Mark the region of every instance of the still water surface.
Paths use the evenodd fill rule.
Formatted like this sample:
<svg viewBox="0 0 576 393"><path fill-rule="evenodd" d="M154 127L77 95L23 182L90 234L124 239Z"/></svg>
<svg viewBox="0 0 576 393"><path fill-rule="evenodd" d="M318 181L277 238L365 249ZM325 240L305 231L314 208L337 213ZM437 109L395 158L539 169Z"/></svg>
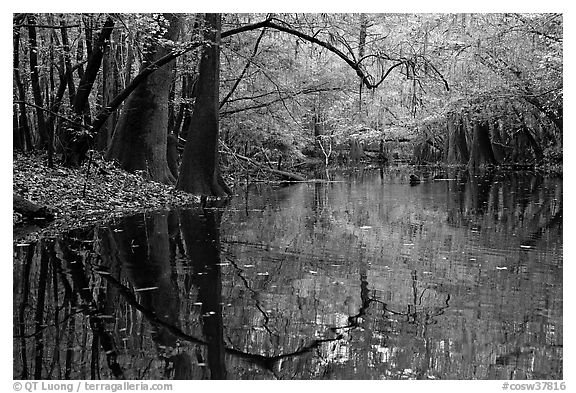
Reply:
<svg viewBox="0 0 576 393"><path fill-rule="evenodd" d="M77 230L33 244L14 244L14 379L212 379L562 379L562 179L523 173L495 173L473 176L466 172L422 170L423 183L411 187L405 169L382 170L357 170L331 175L331 182L304 183L287 186L253 185L222 207L194 206L127 217L97 228Z"/></svg>

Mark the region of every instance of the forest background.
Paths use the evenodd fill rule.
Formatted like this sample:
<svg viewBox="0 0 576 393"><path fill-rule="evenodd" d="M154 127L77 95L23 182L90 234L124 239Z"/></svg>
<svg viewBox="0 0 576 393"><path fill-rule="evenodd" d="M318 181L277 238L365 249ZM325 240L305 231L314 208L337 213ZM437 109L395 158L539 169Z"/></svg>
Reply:
<svg viewBox="0 0 576 393"><path fill-rule="evenodd" d="M332 162L357 162L368 157L364 151L377 152L381 162L410 157L412 163L466 164L471 168L500 164L560 165L562 160L563 102L563 22L561 14L225 14L164 14L14 14L14 90L13 134L15 151L45 150L49 168L55 159L68 167L80 167L97 150L109 161L116 161L123 169L194 194L223 195L232 193L221 176L221 160L231 173L239 172L233 162L258 164L293 180L303 179L280 171L282 163L292 169L305 159L324 157L326 167Z"/></svg>

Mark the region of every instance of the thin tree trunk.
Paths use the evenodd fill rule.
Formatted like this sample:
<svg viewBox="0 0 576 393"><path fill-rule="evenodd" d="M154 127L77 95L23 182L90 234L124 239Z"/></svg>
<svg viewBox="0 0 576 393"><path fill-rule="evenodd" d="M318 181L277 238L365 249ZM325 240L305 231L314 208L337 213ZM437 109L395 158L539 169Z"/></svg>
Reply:
<svg viewBox="0 0 576 393"><path fill-rule="evenodd" d="M131 81L132 71L132 65L134 61L133 47L132 36L129 32L128 34L127 41L128 39L127 48L127 57L126 59L124 75L125 75L124 84L124 88L125 88L129 85Z"/></svg>
<svg viewBox="0 0 576 393"><path fill-rule="evenodd" d="M34 379L39 380L42 378L44 347L44 333L43 335L45 298L47 282L49 255L46 249L47 245L42 243L40 246L41 252L40 265L40 269L38 281L38 286L36 307L35 316L35 360Z"/></svg>
<svg viewBox="0 0 576 393"><path fill-rule="evenodd" d="M26 337L26 323L25 319L26 315L26 311L29 306L28 302L28 298L30 291L30 271L32 262L34 255L34 246L30 245L27 250L25 264L22 273L22 281L21 302L19 306L19 330L21 351L22 371L20 379L24 380L29 378L27 355L27 349L25 335Z"/></svg>
<svg viewBox="0 0 576 393"><path fill-rule="evenodd" d="M75 86L73 80L73 74L71 62L71 58L70 47L67 32L67 28L65 28L65 19L63 14L60 21L61 29L62 41L64 56L65 69L66 81L69 93L69 97L70 105L72 105L74 101L75 93Z"/></svg>
<svg viewBox="0 0 576 393"><path fill-rule="evenodd" d="M88 102L88 98L101 65L104 50L109 41L114 24L114 20L109 16L106 21L98 37L97 43L96 47L92 49L91 54L88 60L87 66L82 78L79 83L72 107L73 111L78 119L82 116ZM63 135L62 140L64 147L64 164L70 166L77 166L85 159L91 143L89 137L85 133L81 133L74 127L69 127Z"/></svg>
<svg viewBox="0 0 576 393"><path fill-rule="evenodd" d="M191 101L194 96L194 89L196 82L193 77L194 76L190 75L186 75L186 88L182 94L185 99L185 102L183 102L182 110L183 112L181 122L181 127L179 127L180 132L179 135L186 139L188 130L189 130L193 111L193 107Z"/></svg>
<svg viewBox="0 0 576 393"><path fill-rule="evenodd" d="M105 48L108 44L114 25L114 21L109 15L99 35L96 47L91 51L83 78L80 80L77 92L74 100L73 107L74 112L78 115L82 114L87 103L89 95L92 90L93 84L100 68Z"/></svg>
<svg viewBox="0 0 576 393"><path fill-rule="evenodd" d="M182 78L181 96L182 100L180 104L178 112L175 119L174 126L172 132L177 138L181 134L180 129L181 131L182 123L183 119L186 108L189 104L184 101L188 98L187 95L187 85L188 75L184 74Z"/></svg>
<svg viewBox="0 0 576 393"><path fill-rule="evenodd" d="M28 29L30 48L30 57L31 81L35 105L38 107L43 108L43 100L40 86L38 69L39 71L38 58L38 49L35 24L36 26L36 20L34 14L29 14L27 17L29 26ZM40 144L42 148L46 147L49 142L46 128L46 124L43 111L37 108L36 111L36 115L40 140Z"/></svg>
<svg viewBox="0 0 576 393"><path fill-rule="evenodd" d="M14 71L14 81L15 81L18 93L18 98L20 102L18 105L18 139L22 140L21 144L22 150L31 150L34 148L32 142L27 116L26 107L24 103L26 99L26 95L24 85L23 85L20 73L20 29L16 28L14 31L13 45L14 43L14 57L13 61Z"/></svg>
<svg viewBox="0 0 576 393"><path fill-rule="evenodd" d="M367 32L367 19L366 14L361 13L360 16L360 30L359 34L358 57L358 61L360 62L364 56ZM359 96L358 107L359 113L361 117L361 120L363 120L362 108L363 100L362 92L363 88L363 84L364 83L360 82L359 87Z"/></svg>
<svg viewBox="0 0 576 393"><path fill-rule="evenodd" d="M175 110L174 112L175 102L176 85L175 70L175 66L172 70L174 75L171 77L172 81L170 87L168 97L168 130L173 130L175 123Z"/></svg>
<svg viewBox="0 0 576 393"><path fill-rule="evenodd" d="M116 62L116 49L111 45L106 47L104 54L102 76L102 106L105 107L109 104L119 91L118 70ZM113 113L106 121L102 128L98 131L96 144L97 149L101 151L106 151L112 138L112 137L117 120L117 114Z"/></svg>

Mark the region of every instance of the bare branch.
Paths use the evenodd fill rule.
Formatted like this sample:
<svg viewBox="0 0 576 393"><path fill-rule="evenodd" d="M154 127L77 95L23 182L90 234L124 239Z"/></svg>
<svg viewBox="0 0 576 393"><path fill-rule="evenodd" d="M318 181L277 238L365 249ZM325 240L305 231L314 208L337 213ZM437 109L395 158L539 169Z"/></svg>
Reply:
<svg viewBox="0 0 576 393"><path fill-rule="evenodd" d="M242 71L236 80L233 86L224 99L220 103L219 108L223 107L232 95L247 71L249 67L252 62L252 59L257 55L259 45L263 37L266 30L264 28L261 33L257 39L253 49L252 54L250 58L246 63Z"/></svg>
<svg viewBox="0 0 576 393"><path fill-rule="evenodd" d="M16 103L20 103L43 111L50 114L52 116L54 116L66 121L76 126L90 130L91 128L90 126L76 122L74 120L56 113L51 110L31 103L24 101L17 100L12 102Z"/></svg>

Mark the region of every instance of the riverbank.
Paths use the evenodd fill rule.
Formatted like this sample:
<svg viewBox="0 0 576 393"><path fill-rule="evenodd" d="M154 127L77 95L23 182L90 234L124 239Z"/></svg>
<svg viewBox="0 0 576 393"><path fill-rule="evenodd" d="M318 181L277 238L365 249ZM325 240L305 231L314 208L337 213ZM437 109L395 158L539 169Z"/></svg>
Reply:
<svg viewBox="0 0 576 393"><path fill-rule="evenodd" d="M68 168L57 165L53 168L47 168L45 154L27 154L13 153L13 193L38 205L47 207L55 214L54 221L36 220L27 223L22 216L13 211L13 240L33 240L41 236L51 236L70 229L105 222L113 218L154 210L166 209L199 202L199 197L175 190L174 187L150 181L138 174L131 174L117 167L113 163L103 160L101 156L95 156L88 172L88 162L80 168ZM262 181L277 181L270 173L261 171L257 168L249 173L243 168L236 168L227 172L236 174L236 180L230 177L226 178L227 183ZM310 160L298 169L313 179L321 172L322 163ZM548 165L540 167L531 167L532 171L543 174L562 175L562 165ZM405 172L419 174L419 166L401 165L397 168ZM341 170L352 168L348 165L331 167L330 170ZM364 163L364 169L380 167ZM429 169L436 166L424 166ZM439 169L448 167L440 165Z"/></svg>
<svg viewBox="0 0 576 393"><path fill-rule="evenodd" d="M47 206L55 214L55 220L48 222L38 220L26 223L18 213L13 212L14 240L25 239L32 240L40 236L49 236L66 230L109 220L113 218L151 210L156 210L199 202L199 197L176 190L171 186L149 181L139 175L129 173L98 157L95 157L88 172L88 162L80 168L68 168L56 165L52 168L47 167L45 154L24 154L14 153L13 158L13 192L29 201L41 206Z"/></svg>

